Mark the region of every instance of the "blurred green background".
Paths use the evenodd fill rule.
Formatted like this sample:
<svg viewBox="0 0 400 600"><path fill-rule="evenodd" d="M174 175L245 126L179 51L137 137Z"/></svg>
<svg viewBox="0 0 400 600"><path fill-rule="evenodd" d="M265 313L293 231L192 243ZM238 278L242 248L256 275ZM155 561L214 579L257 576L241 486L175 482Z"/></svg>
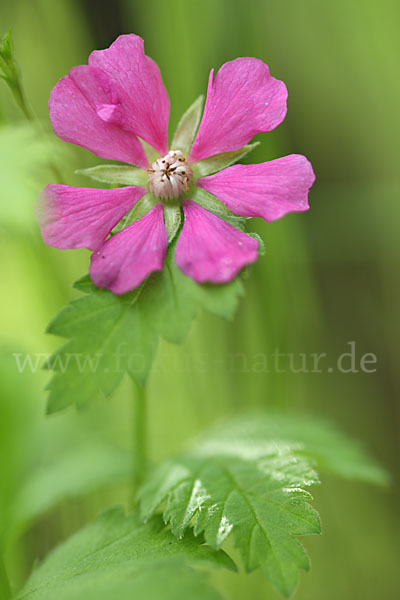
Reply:
<svg viewBox="0 0 400 600"><path fill-rule="evenodd" d="M196 322L183 348L162 344L149 392L151 456L154 460L167 456L191 436L217 419L249 407L293 409L333 418L348 432L363 439L393 475L392 489L384 491L325 477L314 495L323 520L323 537L304 540L313 560L311 573L302 576L296 599L394 600L400 596L398 569L398 488L396 482L399 453L399 373L398 364L399 314L400 130L400 81L398 77L400 4L395 0L338 0L328 3L315 0L206 0L185 2L114 0L3 0L0 7L0 32L12 28L16 55L32 107L49 131L47 102L52 86L75 65L85 63L91 50L108 46L118 34L134 32L144 37L147 53L158 62L171 100L171 132L185 109L206 89L209 70L237 56L256 56L268 63L273 75L285 81L289 89L288 118L275 132L258 137L262 142L249 160L259 162L294 152L305 154L312 162L318 179L310 195L311 210L305 214L293 214L274 224L257 223L256 228L265 241L267 254L257 263L246 283L247 293L232 324L205 315ZM19 373L13 353L49 353L59 344L44 333L47 323L74 293L70 284L87 270L89 254L85 251L59 251L43 246L34 215L35 197L51 179L45 155L51 153L68 184L89 185L73 171L102 162L84 150L31 133L3 84L0 88L0 272L1 276L0 441L0 529L14 586L22 585L36 556L42 557L56 544L111 503L127 503L128 493L122 482L128 469L132 416L129 381L110 400L101 401L81 412L44 417L46 373ZM327 353L322 373L254 372L254 356L262 353L270 356L276 348L283 353ZM262 575L217 574L215 581L227 598L279 598ZM378 356L375 373L329 373L326 367L349 349L348 342L355 341L357 361L367 352ZM34 526L18 516L25 513L28 504Z"/></svg>

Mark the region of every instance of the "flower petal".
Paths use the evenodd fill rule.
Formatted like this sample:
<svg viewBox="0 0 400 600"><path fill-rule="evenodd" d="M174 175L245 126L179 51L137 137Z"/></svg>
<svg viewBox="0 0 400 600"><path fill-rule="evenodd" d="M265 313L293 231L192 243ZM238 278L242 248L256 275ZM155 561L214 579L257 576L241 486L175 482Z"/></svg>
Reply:
<svg viewBox="0 0 400 600"><path fill-rule="evenodd" d="M89 65L98 67L108 74L116 89L121 103L120 114L116 115L124 129L132 131L155 148L163 155L168 151L168 138L169 100L157 65L144 52L144 43L141 37L132 34L119 36L108 49L92 52L89 58Z"/></svg>
<svg viewBox="0 0 400 600"><path fill-rule="evenodd" d="M53 89L49 100L50 117L55 134L63 140L86 148L95 154L103 158L125 162L147 168L148 162L142 146L138 138L133 134L123 130L110 116L119 112L119 100L110 78L104 73L100 69L84 65L73 68L67 76L62 78Z"/></svg>
<svg viewBox="0 0 400 600"><path fill-rule="evenodd" d="M208 177L198 179L196 184L217 197L233 212L241 216L252 217L262 217L268 222L276 220L290 212L300 212L308 209L308 192L315 180L315 176L311 164L304 156L295 154L261 164L245 165L235 165Z"/></svg>
<svg viewBox="0 0 400 600"><path fill-rule="evenodd" d="M162 270L168 242L163 217L163 206L159 203L152 210L137 221L111 237L99 250L92 255L90 271L90 275L95 285L99 287L111 289L115 294L123 294L137 287L153 272Z"/></svg>
<svg viewBox="0 0 400 600"><path fill-rule="evenodd" d="M102 244L112 229L133 206L147 191L145 187L128 187L112 189L82 188L77 188L65 185L49 184L42 192L39 198L38 211L38 219L44 240L47 245L63 249L71 249L84 247L94 250Z"/></svg>
<svg viewBox="0 0 400 600"><path fill-rule="evenodd" d="M258 241L233 227L222 219L191 201L186 201L183 206L185 217L184 225L176 246L176 262L182 271L199 283L209 282L218 283L224 283L230 281L246 265L256 260L258 256Z"/></svg>
<svg viewBox="0 0 400 600"><path fill-rule="evenodd" d="M255 58L239 58L223 65L219 70L213 82L213 70L211 70L204 114L189 159L192 163L213 155L238 149L247 144L255 134L270 131L279 125L286 115L287 90L283 82L271 77L268 66L260 60Z"/></svg>

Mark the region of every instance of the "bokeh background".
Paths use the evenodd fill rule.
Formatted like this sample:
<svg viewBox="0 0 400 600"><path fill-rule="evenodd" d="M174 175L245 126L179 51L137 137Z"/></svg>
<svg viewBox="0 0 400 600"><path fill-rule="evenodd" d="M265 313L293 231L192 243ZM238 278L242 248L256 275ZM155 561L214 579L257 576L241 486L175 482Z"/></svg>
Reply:
<svg viewBox="0 0 400 600"><path fill-rule="evenodd" d="M396 0L338 0L329 3L318 0L189 0L185 2L114 0L2 0L0 7L0 31L11 28L28 98L45 131L50 131L47 103L51 87L75 65L85 63L91 50L106 47L121 33L136 33L144 37L147 53L159 63L171 100L171 132L185 109L205 90L210 69L238 56L257 56L269 64L273 75L285 81L289 90L288 118L276 131L258 137L262 143L250 158L253 163L294 152L305 154L313 163L318 178L310 196L311 211L292 215L274 224L256 223L257 231L266 242L266 255L258 262L246 284L247 293L232 324L204 315L195 323L185 346L161 345L159 365L151 379L149 397L151 458L165 458L188 438L216 420L251 406L301 411L334 419L347 432L362 439L392 474L393 484L388 491L325 477L314 498L323 520L323 537L304 540L312 558L312 571L302 575L296 599L394 600L400 596L398 569L398 488L396 482L399 453L399 236L400 80L398 76L400 6ZM57 162L66 183L92 186L73 172L102 162L88 152L31 131L3 84L0 88L0 306L1 340L0 383L0 525L7 564L16 588L23 582L35 560L111 503L127 503L128 491L122 482L128 468L132 412L129 381L113 397L77 412L46 417L44 386L48 377L42 371L19 373L13 353L50 353L60 342L44 334L48 322L73 294L71 283L87 271L89 254L85 251L62 252L43 246L33 212L37 192L51 180L46 155ZM327 353L326 368L355 341L357 362L365 352L377 355L377 368L375 373L328 373L266 373L253 371L254 357L260 353ZM217 574L216 583L228 599L279 597L261 575ZM198 368L199 356L205 357L206 367ZM232 367L232 354L241 356Z"/></svg>

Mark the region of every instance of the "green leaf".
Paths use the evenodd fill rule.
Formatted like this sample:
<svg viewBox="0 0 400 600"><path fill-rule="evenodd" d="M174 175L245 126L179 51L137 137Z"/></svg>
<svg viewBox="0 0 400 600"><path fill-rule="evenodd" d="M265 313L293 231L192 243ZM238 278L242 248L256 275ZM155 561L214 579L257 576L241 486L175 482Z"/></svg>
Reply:
<svg viewBox="0 0 400 600"><path fill-rule="evenodd" d="M188 527L193 527L195 535L204 534L206 541L216 549L221 547L229 535L233 536L236 545L240 551L247 571L260 567L276 588L286 595L290 595L298 582L298 568L309 569L308 556L294 536L320 532L319 516L309 503L311 496L304 488L319 481L313 467L315 463L338 474L380 483L385 474L361 451L359 446L322 421L297 416L259 413L251 416L242 416L214 429L179 456L163 464L155 470L141 490L141 508L143 517L148 518L162 505L164 520L178 537L182 536Z"/></svg>
<svg viewBox="0 0 400 600"><path fill-rule="evenodd" d="M14 536L22 532L36 519L64 500L76 498L103 487L129 480L132 472L132 460L130 452L103 440L89 440L83 443L78 443L70 447L54 453L46 461L42 460L39 468L32 468L22 482L15 499L12 511L12 522L8 524L9 535Z"/></svg>
<svg viewBox="0 0 400 600"><path fill-rule="evenodd" d="M157 345L157 338L141 315L141 304L138 300L143 291L143 286L132 292L123 296L117 296L106 290L97 289L90 294L72 301L49 325L48 332L64 337L72 338L62 349L50 358L48 367L57 372L49 384L48 412L54 412L74 403L84 404L99 393L110 395L119 384L125 372L129 372L137 381L142 382L149 371Z"/></svg>
<svg viewBox="0 0 400 600"><path fill-rule="evenodd" d="M64 500L80 498L108 486L116 486L131 480L133 457L129 451L119 447L95 431L97 427L93 420L99 417L98 409L78 415L72 412L61 419L47 419L43 417L43 400L40 374L17 366L16 357L25 356L14 347L0 348L0 470L1 474L0 497L0 545L5 549L38 518Z"/></svg>
<svg viewBox="0 0 400 600"><path fill-rule="evenodd" d="M342 477L379 485L386 485L389 480L388 474L368 453L360 442L352 439L340 432L334 424L324 420L297 413L289 415L277 413L255 413L255 414L230 421L224 428L218 428L218 432L222 439L229 443L246 444L250 443L255 446L264 443L264 440L282 440L289 444L297 444L297 452L315 461L319 469Z"/></svg>
<svg viewBox="0 0 400 600"><path fill-rule="evenodd" d="M226 168L241 159L260 144L256 141L255 143L246 145L241 149L216 155L199 161L192 165L193 172L196 179L202 177L212 174Z"/></svg>
<svg viewBox="0 0 400 600"><path fill-rule="evenodd" d="M311 496L304 488L319 481L309 461L296 455L291 447L283 443L265 442L261 448L232 444L219 446L220 441L217 437L214 447L212 439L205 445L200 445L163 465L156 471L141 491L142 515L147 518L162 504L166 502L163 518L166 523L170 523L173 534L182 537L189 526L193 526L195 535L204 534L206 541L214 548L220 548L229 535L233 535L235 543L241 554L246 571L251 571L260 567L276 588L286 595L290 595L298 582L298 568L309 570L309 560L305 551L295 536L320 532L319 516L309 503Z"/></svg>
<svg viewBox="0 0 400 600"><path fill-rule="evenodd" d="M120 184L132 186L145 186L147 183L147 172L140 168L131 166L107 165L100 165L93 167L75 171L76 174L80 174L91 178L97 181L112 184Z"/></svg>
<svg viewBox="0 0 400 600"><path fill-rule="evenodd" d="M139 383L143 383L149 374L160 336L171 342L182 343L189 330L193 319L202 307L215 315L232 318L243 290L239 277L224 285L199 285L180 271L175 263L173 246L166 257L163 271L152 275L140 288L120 297L109 291L96 288L87 277L77 282L76 287L87 294L70 302L49 325L48 332L69 339L67 343L51 357L45 367L56 372L49 384L48 412L55 412L73 404L84 404L101 393L108 396L115 390L126 372Z"/></svg>
<svg viewBox="0 0 400 600"><path fill-rule="evenodd" d="M186 158L190 151L200 120L204 100L204 96L202 94L189 108L182 117L179 123L172 142L171 147L174 150L180 150Z"/></svg>
<svg viewBox="0 0 400 600"><path fill-rule="evenodd" d="M179 598L189 598L193 600L218 600L221 596L208 585L204 574L195 568L223 567L234 570L234 565L229 557L222 551L217 552L188 535L181 542L165 529L161 518L157 517L144 524L134 515L126 517L121 509L111 509L99 517L95 522L73 536L56 549L35 569L22 591L16 596L16 600L82 600L98 600L144 598L148 600L175 600Z"/></svg>

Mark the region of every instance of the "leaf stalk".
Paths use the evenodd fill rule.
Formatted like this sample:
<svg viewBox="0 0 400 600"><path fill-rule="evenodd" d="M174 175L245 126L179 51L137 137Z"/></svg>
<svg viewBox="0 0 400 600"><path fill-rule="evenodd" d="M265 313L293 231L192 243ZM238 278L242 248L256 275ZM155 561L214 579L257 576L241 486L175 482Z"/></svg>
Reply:
<svg viewBox="0 0 400 600"><path fill-rule="evenodd" d="M134 387L133 436L133 492L135 500L137 493L143 481L146 474L148 458L147 421L147 407L146 388L145 384L134 383Z"/></svg>

